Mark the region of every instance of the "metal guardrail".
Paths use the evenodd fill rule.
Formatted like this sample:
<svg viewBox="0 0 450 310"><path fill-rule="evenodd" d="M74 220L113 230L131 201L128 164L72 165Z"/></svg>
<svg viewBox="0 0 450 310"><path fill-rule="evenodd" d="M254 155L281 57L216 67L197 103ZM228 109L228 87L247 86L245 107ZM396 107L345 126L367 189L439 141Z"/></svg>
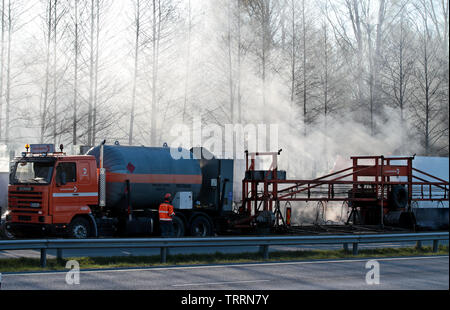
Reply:
<svg viewBox="0 0 450 310"><path fill-rule="evenodd" d="M47 260L47 250L52 249L57 249L57 259L62 260L62 250L73 249L94 249L117 248L161 248L161 263L167 262L167 249L181 247L216 247L239 246L259 246L262 255L264 259L269 259L269 246L280 245L305 245L328 244L343 244L345 249L348 249L348 245L352 243L354 256L358 254L358 245L362 243L410 242L415 241L420 245L422 241L433 241L433 253L438 251L439 241L445 240L449 240L449 232L435 232L433 233L413 233L391 234L365 234L351 235L299 236L255 237L222 237L200 238L165 238L119 239L52 239L30 240L12 240L0 241L0 250L10 250L39 249L41 253L40 260L41 267L45 267Z"/></svg>

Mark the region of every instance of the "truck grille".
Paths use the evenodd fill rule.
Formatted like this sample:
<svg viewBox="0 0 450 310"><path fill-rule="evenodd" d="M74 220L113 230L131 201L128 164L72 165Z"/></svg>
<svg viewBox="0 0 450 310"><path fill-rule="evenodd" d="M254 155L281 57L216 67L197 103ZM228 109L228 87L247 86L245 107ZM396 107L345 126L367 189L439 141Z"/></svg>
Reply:
<svg viewBox="0 0 450 310"><path fill-rule="evenodd" d="M8 203L10 208L27 209L35 210L42 208L42 192L10 191L9 196Z"/></svg>

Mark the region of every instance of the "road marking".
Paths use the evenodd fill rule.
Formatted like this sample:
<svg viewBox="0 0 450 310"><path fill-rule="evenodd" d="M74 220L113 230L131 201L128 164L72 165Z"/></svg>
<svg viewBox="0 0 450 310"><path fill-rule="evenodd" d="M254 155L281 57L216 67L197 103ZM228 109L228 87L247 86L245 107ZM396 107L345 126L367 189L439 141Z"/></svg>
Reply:
<svg viewBox="0 0 450 310"><path fill-rule="evenodd" d="M240 281L224 282L203 283L195 283L179 284L171 285L172 287L176 287L195 286L214 285L236 284L245 283L253 283L268 282L271 280L248 280L244 281Z"/></svg>
<svg viewBox="0 0 450 310"><path fill-rule="evenodd" d="M319 264L336 263L366 262L373 258L369 257L368 258L362 259L333 260L294 262L259 263L250 263L223 265L205 265L201 266L167 267L134 268L130 269L88 270L80 270L80 273L87 274L87 273L128 272L158 271L177 270L206 269L241 267L263 267L268 266L291 265ZM415 260L434 259L449 258L449 255L444 256L434 256L412 257L383 258L375 258L379 261ZM54 272L47 272L25 273L4 273L4 276L24 276L47 275L55 275L67 272L65 271L58 271Z"/></svg>

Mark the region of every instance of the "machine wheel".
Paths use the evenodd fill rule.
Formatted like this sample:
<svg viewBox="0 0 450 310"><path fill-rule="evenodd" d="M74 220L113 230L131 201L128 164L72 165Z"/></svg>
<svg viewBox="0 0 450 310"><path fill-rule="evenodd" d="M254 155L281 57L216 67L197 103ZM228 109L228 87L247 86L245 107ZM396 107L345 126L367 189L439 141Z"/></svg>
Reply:
<svg viewBox="0 0 450 310"><path fill-rule="evenodd" d="M185 225L183 220L179 217L175 216L174 218L173 216L173 223L174 237L179 238L185 236Z"/></svg>
<svg viewBox="0 0 450 310"><path fill-rule="evenodd" d="M198 215L200 216L195 217L192 222L190 226L190 232L191 236L198 237L204 237L211 236L213 232L213 228L211 223L207 217L202 215Z"/></svg>
<svg viewBox="0 0 450 310"><path fill-rule="evenodd" d="M91 236L91 226L88 220L84 218L80 217L75 217L77 218L73 219L68 228L69 237L77 239L85 239Z"/></svg>

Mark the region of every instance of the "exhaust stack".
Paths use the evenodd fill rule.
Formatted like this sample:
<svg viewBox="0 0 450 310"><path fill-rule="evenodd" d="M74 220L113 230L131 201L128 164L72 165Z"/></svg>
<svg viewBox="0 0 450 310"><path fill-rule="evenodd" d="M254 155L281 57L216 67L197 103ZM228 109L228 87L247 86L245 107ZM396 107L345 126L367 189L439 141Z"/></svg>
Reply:
<svg viewBox="0 0 450 310"><path fill-rule="evenodd" d="M105 202L106 192L106 179L105 170L103 166L104 158L103 153L106 140L104 140L100 146L100 164L99 185L99 206L103 208L104 207L106 206L106 200Z"/></svg>

